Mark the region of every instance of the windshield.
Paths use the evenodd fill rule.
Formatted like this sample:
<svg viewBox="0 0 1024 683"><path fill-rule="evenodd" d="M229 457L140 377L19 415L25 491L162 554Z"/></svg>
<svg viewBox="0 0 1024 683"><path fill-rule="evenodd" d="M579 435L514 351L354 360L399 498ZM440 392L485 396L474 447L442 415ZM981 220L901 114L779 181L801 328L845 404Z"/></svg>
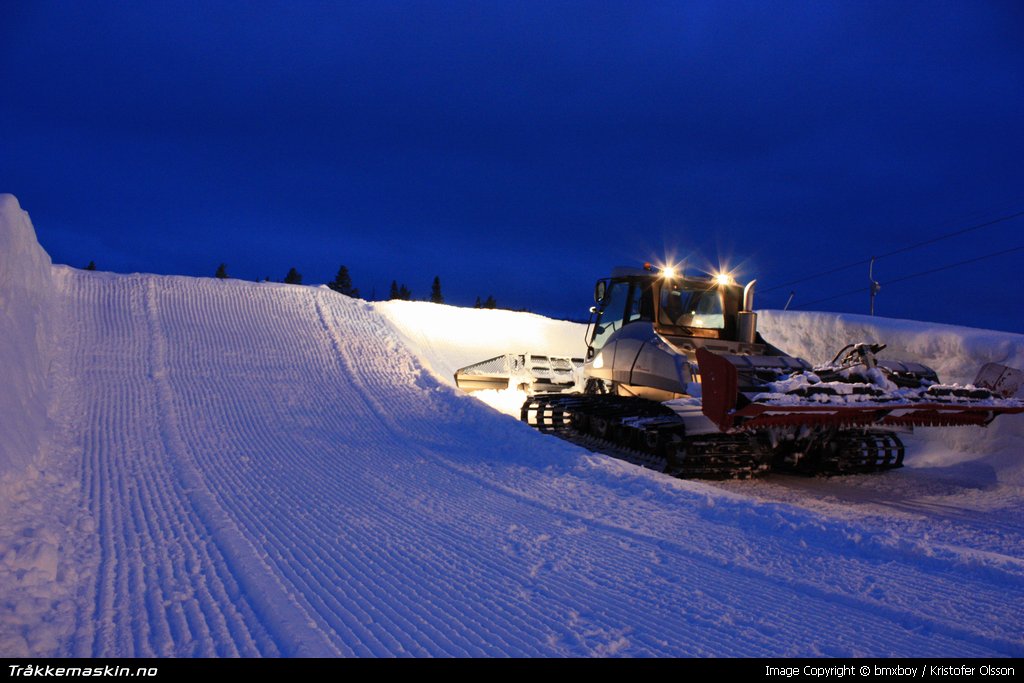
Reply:
<svg viewBox="0 0 1024 683"><path fill-rule="evenodd" d="M662 286L659 316L659 321L663 324L695 328L721 329L725 328L725 318L723 310L721 290L717 287L687 285L682 282L667 282Z"/></svg>

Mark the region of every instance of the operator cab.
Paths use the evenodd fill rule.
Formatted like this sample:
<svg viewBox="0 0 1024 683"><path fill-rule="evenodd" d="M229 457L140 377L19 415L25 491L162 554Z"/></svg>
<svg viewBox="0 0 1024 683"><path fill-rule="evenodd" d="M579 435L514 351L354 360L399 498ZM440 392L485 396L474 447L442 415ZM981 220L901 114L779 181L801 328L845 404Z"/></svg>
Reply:
<svg viewBox="0 0 1024 683"><path fill-rule="evenodd" d="M588 358L604 347L611 335L632 323L649 323L658 334L669 337L694 337L738 342L736 318L743 305L744 289L730 280L709 278L693 278L651 269L615 268L611 278L599 280L595 288L596 312L597 317L590 336Z"/></svg>
<svg viewBox="0 0 1024 683"><path fill-rule="evenodd" d="M593 355L595 349L601 349L611 335L631 323L642 322L653 323L655 316L653 281L650 273L636 269L623 269L615 269L611 278L599 280L595 288L596 312L597 316L589 342L588 357ZM627 274L620 271L632 271Z"/></svg>
<svg viewBox="0 0 1024 683"><path fill-rule="evenodd" d="M744 289L727 276L706 278L688 277L667 268L658 272L649 266L644 268L615 268L610 278L599 280L595 287L595 318L588 336L588 348L584 373L589 391L610 392L662 401L695 394L701 381L696 359L698 349L724 354L759 355L772 352L756 332L756 316L748 307L752 304L753 282Z"/></svg>

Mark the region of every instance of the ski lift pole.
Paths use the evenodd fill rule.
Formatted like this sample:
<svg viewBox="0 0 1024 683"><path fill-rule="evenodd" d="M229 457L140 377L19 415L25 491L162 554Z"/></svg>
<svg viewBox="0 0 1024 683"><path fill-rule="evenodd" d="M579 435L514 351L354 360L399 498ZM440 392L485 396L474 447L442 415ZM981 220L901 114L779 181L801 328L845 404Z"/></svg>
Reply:
<svg viewBox="0 0 1024 683"><path fill-rule="evenodd" d="M795 295L795 290L794 290L790 292L790 293L786 303L784 307L784 311L788 309Z"/></svg>
<svg viewBox="0 0 1024 683"><path fill-rule="evenodd" d="M878 292L880 291L881 287L880 283L873 278L873 268L876 258L872 255L869 267L870 293L870 315L875 316L875 299Z"/></svg>

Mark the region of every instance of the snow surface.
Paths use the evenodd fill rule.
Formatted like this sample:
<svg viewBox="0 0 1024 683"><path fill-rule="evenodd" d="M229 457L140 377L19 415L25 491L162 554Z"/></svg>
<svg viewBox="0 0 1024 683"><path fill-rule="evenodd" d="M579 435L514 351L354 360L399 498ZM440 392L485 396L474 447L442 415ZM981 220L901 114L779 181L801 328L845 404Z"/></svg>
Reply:
<svg viewBox="0 0 1024 683"><path fill-rule="evenodd" d="M1024 526L1021 488L1000 480L1002 461L925 467L874 477L711 483L675 480L540 434L450 387L455 367L506 351L549 350L581 333L579 326L501 311L468 311L426 304L367 304L321 288L145 275L118 275L51 266L1 281L5 331L24 340L3 349L5 372L32 380L0 414L4 433L21 430L23 440L4 451L9 473L0 503L0 654L111 656L182 655L814 655L1021 656L1024 652ZM14 253L34 253L30 223L7 200L0 218L0 241L21 246L0 251L0 273L11 272ZM48 420L37 420L40 389L49 382Z"/></svg>

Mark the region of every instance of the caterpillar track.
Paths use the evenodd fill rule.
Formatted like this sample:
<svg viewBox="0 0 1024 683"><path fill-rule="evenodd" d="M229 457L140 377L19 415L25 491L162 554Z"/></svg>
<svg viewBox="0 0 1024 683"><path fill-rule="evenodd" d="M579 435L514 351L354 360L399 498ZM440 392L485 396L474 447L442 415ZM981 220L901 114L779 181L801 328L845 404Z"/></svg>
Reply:
<svg viewBox="0 0 1024 683"><path fill-rule="evenodd" d="M744 479L764 475L770 468L770 451L753 436L744 434L725 434L717 433L687 436L683 421L670 409L658 403L639 398L604 395L566 394L538 394L527 399L522 408L522 419L542 432L550 433L582 446L682 478L725 479Z"/></svg>
<svg viewBox="0 0 1024 683"><path fill-rule="evenodd" d="M784 448L774 449L752 433L716 433L687 435L684 422L674 411L659 403L639 398L588 394L538 394L527 399L521 410L521 419L542 432L552 434L583 447L682 478L717 479L746 479L761 476L772 470L814 475L834 475L876 472L902 467L905 447L896 435L882 430L843 431L808 453L793 453Z"/></svg>
<svg viewBox="0 0 1024 683"><path fill-rule="evenodd" d="M894 434L888 431L863 429L839 432L823 444L798 457L779 454L774 458L773 469L777 471L788 471L812 475L820 474L829 475L861 474L885 471L902 467L905 451L902 441Z"/></svg>

